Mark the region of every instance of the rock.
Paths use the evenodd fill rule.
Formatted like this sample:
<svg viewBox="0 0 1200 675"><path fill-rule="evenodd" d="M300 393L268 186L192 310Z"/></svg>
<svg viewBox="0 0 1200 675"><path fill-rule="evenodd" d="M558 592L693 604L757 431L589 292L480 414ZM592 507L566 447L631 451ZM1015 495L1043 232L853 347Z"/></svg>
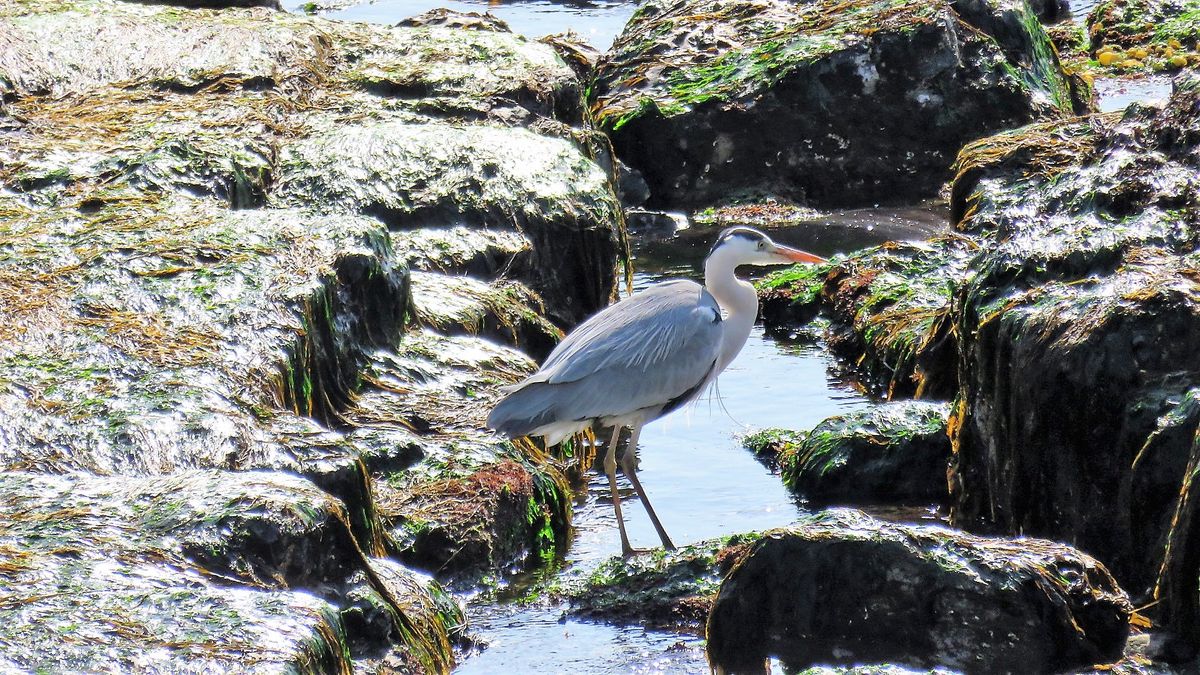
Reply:
<svg viewBox="0 0 1200 675"><path fill-rule="evenodd" d="M544 36L539 41L551 46L583 82L590 80L600 56L600 52L584 40L581 36L569 30L567 32Z"/></svg>
<svg viewBox="0 0 1200 675"><path fill-rule="evenodd" d="M507 23L488 12L482 14L475 12L460 12L443 8L435 8L418 15L404 19L396 23L395 27L427 27L434 26L470 30L508 33L512 32Z"/></svg>
<svg viewBox="0 0 1200 675"><path fill-rule="evenodd" d="M480 568L495 570L514 562L521 563L531 556L536 559L553 556L570 522L570 505L561 501L569 499L570 492L561 473L533 470L529 464L508 460L484 467L464 477L421 484L410 489L380 491L380 506L386 516L392 516L395 527L393 534L406 562L445 577Z"/></svg>
<svg viewBox="0 0 1200 675"><path fill-rule="evenodd" d="M293 456L270 438L261 421L275 409L331 420L351 397L364 347L398 330L408 290L403 273L386 258L386 233L377 222L357 217L318 217L291 210L229 211L210 201L151 195L110 193L80 212L74 208L28 209L13 204L1 235L6 242L3 310L8 328L0 355L1 464L7 468L154 474L189 467L297 469Z"/></svg>
<svg viewBox="0 0 1200 675"><path fill-rule="evenodd" d="M941 238L928 242L889 242L819 266L798 266L770 275L757 283L765 326L773 330L804 323L822 313L831 320L826 334L830 348L858 366L883 396L950 397L956 386L954 358L957 337L947 330L952 294L971 255L972 243L961 238Z"/></svg>
<svg viewBox="0 0 1200 675"><path fill-rule="evenodd" d="M444 333L482 335L523 349L528 353L543 357L548 354L562 337L563 333L543 317L544 310L539 296L518 282L501 281L488 284L469 277L413 272L412 277L412 300L417 323L435 328Z"/></svg>
<svg viewBox="0 0 1200 675"><path fill-rule="evenodd" d="M1034 2L1030 2L1030 6L1034 13L1043 24L1053 24L1064 21L1070 17L1071 12L1068 0L1035 0Z"/></svg>
<svg viewBox="0 0 1200 675"><path fill-rule="evenodd" d="M391 236L396 255L409 269L461 274L483 279L495 279L506 273L519 278L529 274L532 244L526 236L514 230L490 230L456 226L445 228L430 227L396 232Z"/></svg>
<svg viewBox="0 0 1200 675"><path fill-rule="evenodd" d="M1148 48L1154 45L1169 46L1168 41L1174 41L1178 52L1196 49L1198 32L1200 28L1200 7L1192 0L1104 0L1097 4L1087 18L1087 25L1091 40L1091 48L1094 52L1106 44L1124 48Z"/></svg>
<svg viewBox="0 0 1200 675"><path fill-rule="evenodd" d="M30 559L51 578L14 568L0 586L14 612L37 606L46 623L15 621L0 642L31 646L0 656L8 669L203 672L245 669L339 672L355 667L445 673L454 662L450 639L461 631L461 612L422 577L380 558L399 552L389 536L426 507L396 494L436 494L436 488L492 471L495 507L469 522L521 546L493 546L488 566L508 566L558 545L566 535L571 505L561 464L536 448L506 443L480 430L487 400L532 366L521 354L472 337L439 335L418 329L410 262L426 291L451 275L469 273L487 311L435 314L450 332L489 329L531 342L555 335L529 282L544 282L563 326L607 302L623 227L608 175L590 157L607 161L585 119L580 82L549 47L500 31L431 26L385 27L328 21L259 9L208 10L83 0L69 4L19 2L0 9L0 364L0 502L7 482L69 480L24 473L72 474L73 487L49 494L37 520L103 530L76 559L49 549L33 536L5 540L14 559ZM153 488L156 501L187 496L167 539L135 516L142 503L77 513L54 506L68 495L96 493L93 484L120 492L112 501ZM354 200L365 193L426 210L431 220L406 223L401 235ZM395 131L394 143L429 153L399 163L416 181L397 185L395 147L383 141L343 146L340 162L321 156L342 142L370 141L378 129ZM515 156L540 157L575 183L564 185L470 144L473 138ZM465 169L502 172L479 193L438 194L462 188ZM83 599L31 593L78 576ZM56 635L77 612L87 624L78 643ZM503 487L526 489L509 502Z"/></svg>
<svg viewBox="0 0 1200 675"><path fill-rule="evenodd" d="M818 664L892 663L921 668L945 667L966 672L1057 672L1119 658L1126 638L1131 605L1102 564L1066 545L1031 539L988 539L932 527L885 524L856 511L834 510L817 514L793 527L764 534L724 579L707 624L709 662L720 672L758 672L768 655L777 657L792 670Z"/></svg>
<svg viewBox="0 0 1200 675"><path fill-rule="evenodd" d="M20 669L126 671L142 669L196 673L249 667L256 672L283 670L336 672L350 668L349 638L340 613L351 605L342 592L350 577L368 567L347 529L346 515L339 502L302 479L275 473L196 471L151 478L74 475L57 476L0 472L0 510L6 524L1 537L10 562L2 576L6 620L0 628L6 667ZM397 624L395 637L413 663L431 671L446 669L452 658L443 623L461 615L455 606L435 623L413 621L418 615L395 603L391 589L364 580L377 593ZM427 582L407 587L407 597L430 596ZM383 642L376 635L355 634L375 649Z"/></svg>
<svg viewBox="0 0 1200 675"><path fill-rule="evenodd" d="M657 0L641 8L599 64L591 95L598 125L610 133L618 157L642 173L652 192L651 208L701 206L733 193L766 193L818 205L866 205L934 194L947 177L946 168L961 144L988 132L1017 126L1041 117L1056 118L1072 112L1070 85L1041 26L1025 3L971 1L954 3L894 1L873 4L757 2L737 0Z"/></svg>
<svg viewBox="0 0 1200 675"><path fill-rule="evenodd" d="M191 8L212 9L218 9L232 7L261 7L274 10L282 10L283 8L279 0L131 0L148 4L165 4Z"/></svg>
<svg viewBox="0 0 1200 675"><path fill-rule="evenodd" d="M420 124L388 123L344 128L300 142L284 151L275 196L282 203L320 203L331 209L373 215L395 229L465 225L472 228L500 228L519 231L533 243L528 282L547 302L547 313L559 325L570 326L606 304L612 291L611 261L616 257L618 207L606 175L571 143L518 129ZM379 176L378 181L362 182L364 175Z"/></svg>
<svg viewBox="0 0 1200 675"><path fill-rule="evenodd" d="M541 453L478 431L498 394L497 384L515 381L534 369L533 363L519 353L478 338L442 336L427 330L406 333L397 352L382 351L375 353L364 376L377 387L363 394L346 416L356 429L352 436L372 474L378 477L375 492L381 515L404 561L444 577L467 578L482 571L492 571L553 555L566 536L571 514L571 495L563 467Z"/></svg>
<svg viewBox="0 0 1200 675"><path fill-rule="evenodd" d="M686 220L681 221L678 216L659 211L649 211L641 209L628 209L625 214L629 231L643 237L666 238L673 237L682 226L686 226Z"/></svg>
<svg viewBox="0 0 1200 675"><path fill-rule="evenodd" d="M617 195L622 204L628 210L632 210L645 204L651 198L650 189L640 172L617 160L616 168L618 177L617 188Z"/></svg>
<svg viewBox="0 0 1200 675"><path fill-rule="evenodd" d="M631 621L654 627L688 631L701 629L715 599L721 579L760 535L747 533L700 542L671 551L657 550L647 555L610 558L580 581L568 583L562 592L570 602L570 614L582 617L624 622Z"/></svg>
<svg viewBox="0 0 1200 675"><path fill-rule="evenodd" d="M1191 553L1176 557L1191 529L1190 468L1194 437L1200 422L1189 402L1200 381L1194 354L1200 353L1200 251L1196 143L1200 136L1200 85L1180 79L1171 100L1161 109L1132 105L1119 119L1101 118L1075 124L1062 132L1033 134L1027 142L992 144L999 157L976 172L960 172L955 211L964 214L959 229L988 237L964 277L952 311L953 332L959 336L958 378L961 390L951 419L953 523L985 531L1020 532L1070 541L1103 560L1141 604L1158 601L1145 611L1164 629L1198 637L1196 586L1200 568Z"/></svg>
<svg viewBox="0 0 1200 675"><path fill-rule="evenodd" d="M790 432L778 429L759 432L746 438L744 444L757 454L774 457L779 466L785 484L812 503L896 503L943 502L948 498L945 479L951 449L945 426L950 409L947 404L920 402L897 402L826 419L809 432Z"/></svg>

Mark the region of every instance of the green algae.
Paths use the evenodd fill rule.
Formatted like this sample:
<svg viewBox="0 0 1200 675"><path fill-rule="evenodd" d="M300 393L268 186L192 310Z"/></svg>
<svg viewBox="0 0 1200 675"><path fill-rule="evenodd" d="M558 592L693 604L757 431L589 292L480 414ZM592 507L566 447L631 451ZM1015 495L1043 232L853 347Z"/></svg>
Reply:
<svg viewBox="0 0 1200 675"><path fill-rule="evenodd" d="M766 430L747 437L742 443L761 457L772 459L778 466L785 485L814 502L849 501L853 503L935 501L945 500L945 472L950 453L949 439L946 434L949 405L921 402L901 402L826 419L810 431Z"/></svg>
<svg viewBox="0 0 1200 675"><path fill-rule="evenodd" d="M739 553L759 538L758 533L738 533L681 547L674 551L657 550L628 558L616 557L607 559L584 576L562 580L547 592L570 601L569 613L576 616L619 621L635 621L652 626L689 631L699 630L725 573L737 560Z"/></svg>

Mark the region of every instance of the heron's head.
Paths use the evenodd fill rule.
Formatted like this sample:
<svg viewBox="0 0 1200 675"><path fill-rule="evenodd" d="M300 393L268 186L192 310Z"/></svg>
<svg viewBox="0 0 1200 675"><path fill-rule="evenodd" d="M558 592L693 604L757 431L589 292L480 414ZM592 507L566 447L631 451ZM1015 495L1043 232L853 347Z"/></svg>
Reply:
<svg viewBox="0 0 1200 675"><path fill-rule="evenodd" d="M807 252L775 243L765 233L752 228L739 226L724 229L708 254L708 260L718 258L728 261L732 267L745 264L762 265L784 264L797 262L812 263L825 263L825 259Z"/></svg>

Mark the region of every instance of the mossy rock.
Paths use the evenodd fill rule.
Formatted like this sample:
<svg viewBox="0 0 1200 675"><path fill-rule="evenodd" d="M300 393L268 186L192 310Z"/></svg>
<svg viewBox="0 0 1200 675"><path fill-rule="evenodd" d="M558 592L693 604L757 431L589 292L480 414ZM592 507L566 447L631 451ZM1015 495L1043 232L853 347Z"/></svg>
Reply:
<svg viewBox="0 0 1200 675"><path fill-rule="evenodd" d="M766 430L747 437L743 443L759 455L774 457L786 485L812 503L898 503L943 502L948 498L945 476L950 456L950 442L945 430L950 407L946 404L922 402L896 402L826 419L809 432L788 432L784 430Z"/></svg>
<svg viewBox="0 0 1200 675"><path fill-rule="evenodd" d="M376 479L375 496L393 544L404 560L446 578L469 580L473 575L554 556L564 544L571 515L571 493L562 464L527 442L514 443L480 430L502 384L513 382L533 370L533 363L520 353L476 337L440 335L427 329L406 334L397 349L375 352L364 375L375 387L363 393L345 416L356 429L348 435Z"/></svg>
<svg viewBox="0 0 1200 675"><path fill-rule="evenodd" d="M707 624L707 649L711 665L729 672L750 672L772 655L795 670L818 664L892 663L919 668L941 667L969 672L1041 672L1062 671L1119 658L1129 630L1130 603L1103 565L1069 546L1042 540L983 538L934 527L883 523L856 511L838 509L818 513L789 528L768 532L755 542L724 579Z"/></svg>
<svg viewBox="0 0 1200 675"><path fill-rule="evenodd" d="M0 472L0 507L6 523L0 535L9 560L3 571L8 619L0 630L7 665L24 669L134 670L144 668L189 672L248 668L254 672L350 672L350 639L341 613L352 604L341 592L355 575L369 570L369 564L354 544L341 503L302 479L275 473L195 471L154 478L126 478L79 475L55 476ZM427 670L444 670L452 661L447 633L428 588L411 577L405 605L395 604L394 586L373 585L394 620L393 630L412 661ZM380 635L360 634L353 637L374 650L384 643Z"/></svg>
<svg viewBox="0 0 1200 675"><path fill-rule="evenodd" d="M22 0L0 10L9 28L0 55L0 77L14 96L95 92L109 85L139 85L184 92L275 90L285 103L302 105L285 111L291 116L344 119L395 112L412 116L476 120L484 116L523 125L541 116L566 127L583 125L582 88L578 78L550 47L503 30L479 31L440 25L386 27L362 23L337 22L262 9L196 9L105 0L45 3ZM90 40L73 40L83 33Z"/></svg>
<svg viewBox="0 0 1200 675"><path fill-rule="evenodd" d="M357 368L365 347L399 330L406 293L405 276L387 257L387 232L374 220L352 217L320 217L292 210L230 212L211 201L136 194L88 197L83 213L73 208L29 209L13 203L0 231L5 242L4 309L11 322L0 357L0 414L6 419L2 460L7 467L156 473L190 465L239 468L296 466L293 460L263 432L261 419L283 409L324 419L337 413L357 385Z"/></svg>
<svg viewBox="0 0 1200 675"><path fill-rule="evenodd" d="M1072 111L1071 86L1039 21L1026 3L980 2L945 3L902 0L871 2L754 3L737 0L661 0L642 6L598 66L591 94L597 123L611 135L618 157L644 175L655 207L701 206L731 192L755 191L820 205L865 205L936 193L952 156L963 143L991 131L1017 126L1041 117L1059 117Z"/></svg>
<svg viewBox="0 0 1200 675"><path fill-rule="evenodd" d="M488 126L461 126L396 123L385 123L340 128L287 147L282 154L279 180L272 198L279 204L322 204L326 209L374 215L396 229L464 224L476 228L498 227L520 232L534 244L527 283L545 299L549 316L557 323L570 326L608 302L614 279L596 273L618 253L619 208L605 173L572 143L523 130ZM378 180L363 182L362 176L378 176Z"/></svg>
<svg viewBox="0 0 1200 675"><path fill-rule="evenodd" d="M723 577L759 535L752 533L743 533L688 545L673 551L656 550L630 557L614 557L605 561L584 577L571 580L551 590L570 601L569 614L585 618L624 622L634 621L644 625L683 631L699 631L704 624Z"/></svg>
<svg viewBox="0 0 1200 675"><path fill-rule="evenodd" d="M391 368L427 334L418 331L406 261L479 274L491 314L553 337L535 293L495 277L514 271L558 291L555 320L566 326L609 301L622 225L607 173L591 159L606 159L585 119L579 80L549 47L500 30L477 31L441 25L387 27L329 21L258 9L205 10L96 0L5 4L0 68L5 146L0 178L0 414L0 466L56 473L83 470L138 483L208 467L305 475L338 507L342 538L293 538L257 521L231 521L229 539L249 552L226 557L220 540L198 542L195 553L236 586L310 582L317 593L354 589L352 604L286 599L262 617L295 610L296 629L280 623L281 639L319 634L311 649L264 662L263 670L346 671L346 652L379 654L397 639L405 651L392 666L442 672L452 664L446 634L462 620L443 599L408 594L407 573L375 559L396 551L388 541L394 512L380 513L372 482L389 477L405 487L462 476L429 465L482 467L512 460L535 486L521 513L496 513L487 528L528 528L555 547L565 534L570 511L565 481L553 461L534 448L503 443L479 430L486 400L529 366L527 358L472 338L428 337L412 368ZM392 239L383 212L292 190L298 170L315 182L318 171L293 162L299 151L381 127L430 155L403 166L457 189L457 178L477 155L538 153L571 184L508 164L501 197L438 193L436 184L405 183L387 193L401 202L443 208L432 228L473 228L441 257L420 249L421 234ZM341 161L366 172L351 181L363 185L396 178L367 143ZM267 654L272 637L249 629L239 651ZM205 585L177 589L181 604L209 602ZM432 356L431 343L475 340L465 347ZM144 657L154 659L162 646L140 633ZM346 177L332 161L324 166L330 183ZM478 327L465 314L454 319L464 332ZM135 670L97 661L96 670ZM200 670L236 668L221 661Z"/></svg>
<svg viewBox="0 0 1200 675"><path fill-rule="evenodd" d="M414 317L417 322L446 334L480 335L520 348L527 353L539 356L547 355L561 339L564 334L545 318L541 298L520 282L499 280L490 284L469 277L420 272L411 274Z"/></svg>
<svg viewBox="0 0 1200 675"><path fill-rule="evenodd" d="M820 267L800 266L770 275L757 283L765 326L776 330L804 322L821 313L831 321L826 333L831 348L861 368L869 380L888 398L900 396L947 397L955 392L954 354L955 337L946 331L951 299L975 245L967 238L937 238L928 242L891 242L837 258Z"/></svg>
<svg viewBox="0 0 1200 675"><path fill-rule="evenodd" d="M1162 562L1195 507L1186 498L1194 425L1169 434L1157 431L1200 382L1194 354L1200 352L1200 222L1195 145L1200 136L1200 89L1194 80L1179 79L1171 100L1161 109L1133 105L1118 119L1109 117L1073 125L1065 137L1041 134L1054 148L1019 150L980 170L957 195L967 195L960 228L987 238L970 265L952 311L953 332L960 337L958 368L961 391L951 419L953 523L965 527L1071 540L1106 562L1135 598L1158 598L1148 615L1195 641L1199 600L1194 593L1200 568L1192 562L1163 569Z"/></svg>

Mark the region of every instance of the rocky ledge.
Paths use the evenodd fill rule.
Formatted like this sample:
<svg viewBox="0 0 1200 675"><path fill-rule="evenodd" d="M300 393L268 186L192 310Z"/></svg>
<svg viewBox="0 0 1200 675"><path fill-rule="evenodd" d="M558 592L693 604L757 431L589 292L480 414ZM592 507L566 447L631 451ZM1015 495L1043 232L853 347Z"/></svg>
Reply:
<svg viewBox="0 0 1200 675"><path fill-rule="evenodd" d="M333 22L260 8L202 9L98 0L9 3L0 9L0 505L4 512L4 667L23 670L293 671L297 672L448 671L464 624L461 611L436 583L397 562L448 578L521 563L560 546L571 516L565 464L530 446L502 441L481 429L490 396L532 366L517 346L542 353L571 325L610 301L624 238L622 219L610 181L608 143L589 127L581 81L551 47L517 37L495 22L462 24L443 12L397 28Z"/></svg>

